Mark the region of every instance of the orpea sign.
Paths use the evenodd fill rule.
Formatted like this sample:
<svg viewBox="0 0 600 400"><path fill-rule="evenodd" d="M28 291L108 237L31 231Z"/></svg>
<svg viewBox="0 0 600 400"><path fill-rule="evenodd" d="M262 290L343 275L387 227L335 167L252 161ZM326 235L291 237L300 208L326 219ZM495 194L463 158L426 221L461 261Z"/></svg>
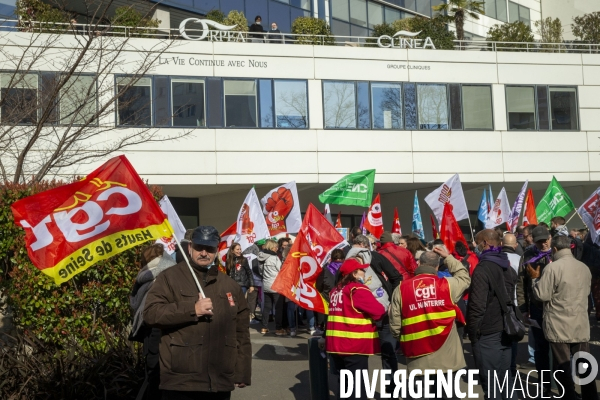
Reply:
<svg viewBox="0 0 600 400"><path fill-rule="evenodd" d="M407 48L414 49L428 49L426 48L436 49L430 37L426 37L425 39L415 39L415 37L421 33L421 31L414 33L402 30L391 36L387 35L383 35L378 38L377 41L378 46L384 48L399 48L403 49Z"/></svg>
<svg viewBox="0 0 600 400"><path fill-rule="evenodd" d="M184 39L196 41L204 40L208 37L210 41L223 41L224 38L228 41L238 41L245 42L245 38L241 32L230 32L238 26L236 25L227 26L208 19L190 18L184 20L180 23L179 30L180 34ZM201 25L202 32L200 36L196 37L190 37L186 31L186 26L189 22L193 23L197 23ZM215 30L210 30L209 26L217 29Z"/></svg>

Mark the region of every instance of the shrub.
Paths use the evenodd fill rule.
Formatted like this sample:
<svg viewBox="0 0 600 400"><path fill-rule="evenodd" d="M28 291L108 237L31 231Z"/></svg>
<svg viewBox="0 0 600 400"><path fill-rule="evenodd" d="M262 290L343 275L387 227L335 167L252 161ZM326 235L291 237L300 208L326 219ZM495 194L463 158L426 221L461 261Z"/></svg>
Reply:
<svg viewBox="0 0 600 400"><path fill-rule="evenodd" d="M562 43L563 39L563 28L560 19L548 17L548 18L540 20L534 22L534 26L537 28L537 32L541 37L540 41L543 43L553 43L551 44L542 44L542 48L548 50L542 50L548 52L553 52L555 51L560 52L564 51L564 45L551 45L557 43Z"/></svg>
<svg viewBox="0 0 600 400"><path fill-rule="evenodd" d="M219 23L224 23L225 19L225 15L224 14L221 10L217 9L213 9L207 13L206 18ZM213 29L215 28L210 28Z"/></svg>
<svg viewBox="0 0 600 400"><path fill-rule="evenodd" d="M579 40L588 43L596 44L600 43L600 12L592 12L587 14L573 18L572 31L573 35Z"/></svg>
<svg viewBox="0 0 600 400"><path fill-rule="evenodd" d="M396 32L404 30L421 33L415 38L424 39L429 36L437 49L453 49L454 45L453 40L456 40L454 33L447 30L446 24L441 17L437 17L433 19L418 17L397 20L389 24L386 23L375 26L372 35L373 37L377 38L383 35L393 36ZM374 39L369 39L367 46L376 47L378 42Z"/></svg>
<svg viewBox="0 0 600 400"><path fill-rule="evenodd" d="M20 29L25 31L46 32L60 32L68 29L68 25L57 25L58 23L67 24L69 21L69 15L65 12L54 7L39 0L18 0L16 3L15 13L19 20L18 25ZM38 22L43 24L33 24L33 22Z"/></svg>
<svg viewBox="0 0 600 400"><path fill-rule="evenodd" d="M15 326L26 333L43 341L64 348L76 343L84 349L94 349L99 351L107 348L106 335L119 336L128 330L131 318L129 307L129 295L139 268L139 255L142 250L139 246L109 259L96 264L58 287L52 279L38 270L30 261L25 247L24 230L14 224L10 207L15 201L33 194L63 185L63 182L52 181L32 185L6 183L0 186L0 269L0 290L13 310ZM160 187L149 187L157 200L162 196Z"/></svg>
<svg viewBox="0 0 600 400"><path fill-rule="evenodd" d="M504 43L500 46L505 49L498 49L498 51L516 51L514 49L522 49L526 47L518 43L525 43L534 42L534 38L530 26L527 25L520 21L516 22L493 26L489 29L486 40L488 41L509 42L517 42L512 44L506 44Z"/></svg>
<svg viewBox="0 0 600 400"><path fill-rule="evenodd" d="M296 44L321 45L335 45L335 41L332 36L331 29L324 20L311 17L297 17L292 24L292 34L301 35L310 35L308 36L300 36L296 37Z"/></svg>
<svg viewBox="0 0 600 400"><path fill-rule="evenodd" d="M111 20L111 24L114 26L121 26L134 28L127 30L129 34L131 36L151 37L157 33L154 29L143 29L146 28L158 28L161 22L160 20L154 19L143 15L131 6L122 6L115 9L115 13ZM121 28L115 28L113 32L125 32L126 30Z"/></svg>

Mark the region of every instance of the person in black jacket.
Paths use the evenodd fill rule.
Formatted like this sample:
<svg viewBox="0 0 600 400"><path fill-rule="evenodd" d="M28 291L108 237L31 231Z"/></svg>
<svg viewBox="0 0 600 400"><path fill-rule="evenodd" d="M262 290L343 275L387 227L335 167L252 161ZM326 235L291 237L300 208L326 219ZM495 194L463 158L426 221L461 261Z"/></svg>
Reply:
<svg viewBox="0 0 600 400"><path fill-rule="evenodd" d="M252 38L252 42L258 42L256 43L263 42L264 40L266 31L262 25L262 19L260 15L255 16L255 21L249 28L249 32L251 32L249 36Z"/></svg>
<svg viewBox="0 0 600 400"><path fill-rule="evenodd" d="M240 243L232 243L227 254L226 263L226 267L227 275L229 276L240 285L244 294L248 291L251 294L254 290L254 281L252 273L247 260L242 254Z"/></svg>
<svg viewBox="0 0 600 400"><path fill-rule="evenodd" d="M502 390L497 386L489 387L487 382L494 382L492 370L495 372L499 382L503 382L506 376L509 376L509 382L513 382L510 377L511 350L512 342L504 333L503 315L499 299L492 289L492 282L503 282L508 298L514 300L515 289L518 278L517 274L511 267L506 253L501 253L500 238L495 230L487 229L478 233L475 238L480 254L480 260L473 273L467 309L467 327L468 335L472 345L475 364L479 370L480 382L487 398L511 399L511 389L506 384Z"/></svg>

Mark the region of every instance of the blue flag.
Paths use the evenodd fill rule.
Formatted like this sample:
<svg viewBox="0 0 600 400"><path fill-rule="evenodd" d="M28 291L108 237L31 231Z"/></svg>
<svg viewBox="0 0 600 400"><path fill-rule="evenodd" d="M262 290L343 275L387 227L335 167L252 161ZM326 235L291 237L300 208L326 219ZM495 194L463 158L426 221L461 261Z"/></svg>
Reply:
<svg viewBox="0 0 600 400"><path fill-rule="evenodd" d="M492 191L491 184L489 184L489 195L487 203L488 205L488 212L490 212L492 210L494 202L495 202L494 198L492 194Z"/></svg>
<svg viewBox="0 0 600 400"><path fill-rule="evenodd" d="M418 238L423 240L425 239L422 221L419 204L417 195L417 191L415 191L414 204L413 214L412 227L412 231Z"/></svg>
<svg viewBox="0 0 600 400"><path fill-rule="evenodd" d="M481 222L485 224L488 214L488 205L486 193L486 191L484 188L482 195L478 212L478 218Z"/></svg>

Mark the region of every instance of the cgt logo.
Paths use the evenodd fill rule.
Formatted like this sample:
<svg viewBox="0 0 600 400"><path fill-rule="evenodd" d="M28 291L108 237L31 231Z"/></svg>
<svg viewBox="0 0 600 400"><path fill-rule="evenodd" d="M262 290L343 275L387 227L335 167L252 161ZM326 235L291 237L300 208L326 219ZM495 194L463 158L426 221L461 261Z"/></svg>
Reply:
<svg viewBox="0 0 600 400"><path fill-rule="evenodd" d="M435 278L425 277L424 278L413 280L413 286L415 297L417 301L421 300L425 300L436 299Z"/></svg>

